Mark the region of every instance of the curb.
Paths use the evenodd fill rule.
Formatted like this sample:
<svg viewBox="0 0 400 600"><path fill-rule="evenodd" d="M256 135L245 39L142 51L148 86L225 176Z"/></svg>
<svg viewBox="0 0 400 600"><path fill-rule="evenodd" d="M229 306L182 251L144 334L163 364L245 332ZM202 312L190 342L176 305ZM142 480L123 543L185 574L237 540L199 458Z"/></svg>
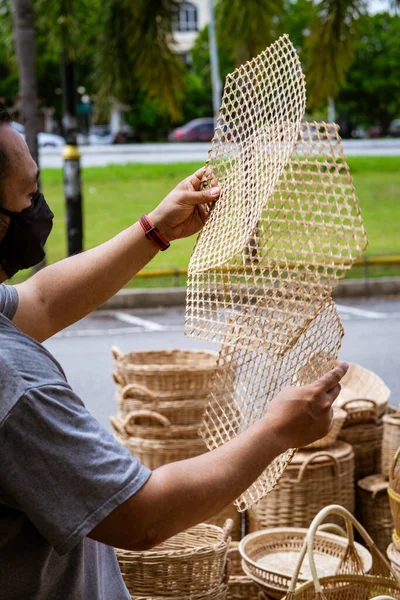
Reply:
<svg viewBox="0 0 400 600"><path fill-rule="evenodd" d="M124 289L119 292L98 309L112 310L184 306L186 297L186 288L182 287L177 287L173 288L133 289ZM342 280L331 296L335 299L384 297L400 295L400 277L389 277L385 278L352 280Z"/></svg>

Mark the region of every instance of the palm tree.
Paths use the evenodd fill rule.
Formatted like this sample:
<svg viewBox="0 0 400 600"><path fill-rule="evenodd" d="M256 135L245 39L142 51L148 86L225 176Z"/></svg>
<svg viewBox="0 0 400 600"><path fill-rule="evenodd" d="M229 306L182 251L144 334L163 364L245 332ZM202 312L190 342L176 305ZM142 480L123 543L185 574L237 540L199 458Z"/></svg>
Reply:
<svg viewBox="0 0 400 600"><path fill-rule="evenodd" d="M22 120L25 127L25 136L31 155L38 165L39 164L38 147L38 121L37 98L35 34L33 0L13 0L13 10L14 30L16 50L19 68L19 82L22 111Z"/></svg>

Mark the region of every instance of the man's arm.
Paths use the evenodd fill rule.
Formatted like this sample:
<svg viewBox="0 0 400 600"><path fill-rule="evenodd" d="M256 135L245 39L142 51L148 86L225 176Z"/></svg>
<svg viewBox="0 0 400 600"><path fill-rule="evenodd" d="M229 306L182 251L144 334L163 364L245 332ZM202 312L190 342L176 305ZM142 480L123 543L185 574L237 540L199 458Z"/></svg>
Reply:
<svg viewBox="0 0 400 600"><path fill-rule="evenodd" d="M311 385L298 388L286 388L271 402L266 416L246 431L217 449L197 457L163 466L155 470L143 488L116 509L91 532L90 537L107 544L130 550L142 550L150 548L177 533L209 518L231 503L252 484L274 458L291 447L304 446L326 435L330 430L332 419L332 404L340 391L339 382L349 367L342 363Z"/></svg>
<svg viewBox="0 0 400 600"><path fill-rule="evenodd" d="M145 236L139 222L130 227L102 245L78 255L63 260L40 271L27 281L17 286L19 297L19 304L13 321L23 331L39 341L44 340L73 323L79 320L104 303L126 284L140 270L156 255L157 249ZM153 224L167 241L189 236L200 230L208 215L206 204L218 198L219 189L200 191L200 182L205 170L201 168L197 173L185 180L174 189L149 216Z"/></svg>

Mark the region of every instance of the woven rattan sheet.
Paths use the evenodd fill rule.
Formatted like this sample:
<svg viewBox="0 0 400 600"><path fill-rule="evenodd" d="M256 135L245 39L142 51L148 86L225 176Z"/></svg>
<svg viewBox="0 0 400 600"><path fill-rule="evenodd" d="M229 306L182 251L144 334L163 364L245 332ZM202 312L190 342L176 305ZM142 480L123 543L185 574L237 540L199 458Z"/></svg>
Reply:
<svg viewBox="0 0 400 600"><path fill-rule="evenodd" d="M222 193L198 239L190 261L187 286L186 329L187 335L221 344L218 373L200 431L209 449L219 446L243 431L266 413L269 402L285 385L310 383L334 364L340 347L343 329L330 293L366 246L366 237L352 182L343 152L337 126L333 124L303 122L305 107L305 84L298 57L288 37L283 36L264 52L227 77L219 116L207 163L209 173L217 178ZM292 449L276 459L258 480L237 502L238 510L245 510L273 488L293 455Z"/></svg>

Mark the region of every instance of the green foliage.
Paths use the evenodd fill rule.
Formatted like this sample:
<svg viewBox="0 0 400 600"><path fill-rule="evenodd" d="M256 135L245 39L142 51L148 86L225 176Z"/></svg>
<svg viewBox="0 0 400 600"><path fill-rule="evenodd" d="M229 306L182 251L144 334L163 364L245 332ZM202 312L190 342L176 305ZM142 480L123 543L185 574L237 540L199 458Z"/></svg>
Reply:
<svg viewBox="0 0 400 600"><path fill-rule="evenodd" d="M346 73L350 67L354 57L359 37L359 22L366 9L366 0L321 0L315 3L316 14L312 21L310 35L306 41L307 65L307 79L308 87L311 93L309 98L313 107L318 106L336 96L341 86L344 82Z"/></svg>
<svg viewBox="0 0 400 600"><path fill-rule="evenodd" d="M384 13L363 19L361 29L361 39L357 50L354 64L348 74L346 83L339 96L337 106L354 123L368 126L378 124L382 126L385 134L391 121L400 115L400 17Z"/></svg>

